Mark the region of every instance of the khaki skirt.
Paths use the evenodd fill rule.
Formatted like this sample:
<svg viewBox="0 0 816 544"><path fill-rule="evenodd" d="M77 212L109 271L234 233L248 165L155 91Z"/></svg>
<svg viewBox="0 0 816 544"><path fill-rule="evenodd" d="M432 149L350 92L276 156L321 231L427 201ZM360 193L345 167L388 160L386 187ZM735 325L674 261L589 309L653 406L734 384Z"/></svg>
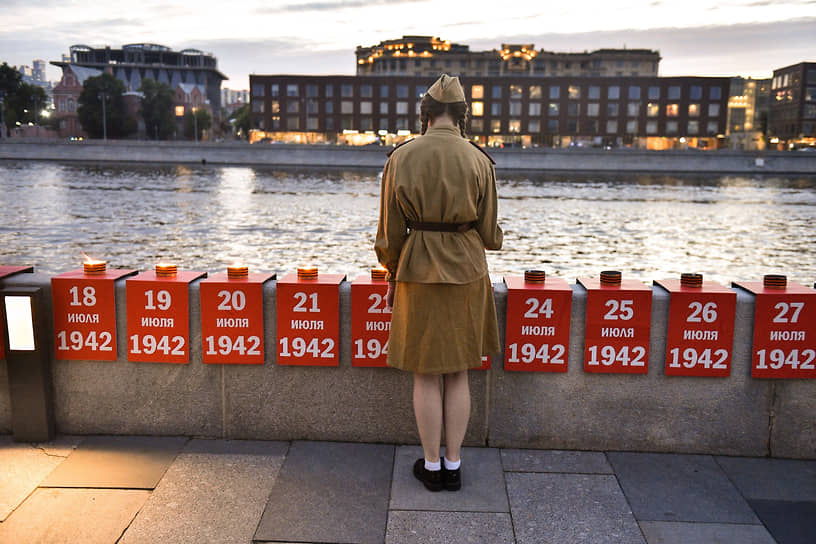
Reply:
<svg viewBox="0 0 816 544"><path fill-rule="evenodd" d="M429 284L397 281L391 323L387 360L389 366L412 372L426 374L447 374L481 366L481 356L499 353L498 325L492 287L489 276L484 277L468 284Z"/></svg>

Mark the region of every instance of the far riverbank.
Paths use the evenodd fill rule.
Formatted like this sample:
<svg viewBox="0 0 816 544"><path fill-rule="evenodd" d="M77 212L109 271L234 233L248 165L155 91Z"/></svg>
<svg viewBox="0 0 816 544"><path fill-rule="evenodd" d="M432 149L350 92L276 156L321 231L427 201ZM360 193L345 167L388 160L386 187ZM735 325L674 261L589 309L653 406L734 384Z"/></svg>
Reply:
<svg viewBox="0 0 816 544"><path fill-rule="evenodd" d="M360 147L328 145L260 144L251 145L243 142L210 143L133 141L107 141L3 140L0 144L0 159L99 162L239 165L249 166L382 168L389 148L377 146ZM816 153L802 152L756 152L679 150L675 151L649 151L626 149L598 149L576 148L561 149L541 148L528 149L510 148L499 149L491 148L486 151L495 159L497 171L598 172L753 174L767 175L816 174Z"/></svg>

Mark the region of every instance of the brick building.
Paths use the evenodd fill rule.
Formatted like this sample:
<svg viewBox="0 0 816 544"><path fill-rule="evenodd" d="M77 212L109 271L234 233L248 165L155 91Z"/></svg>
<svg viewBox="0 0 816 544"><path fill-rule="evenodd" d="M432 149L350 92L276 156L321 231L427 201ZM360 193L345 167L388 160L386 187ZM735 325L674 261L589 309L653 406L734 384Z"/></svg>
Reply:
<svg viewBox="0 0 816 544"><path fill-rule="evenodd" d="M771 100L768 127L768 135L772 144L777 144L783 148L809 147L816 146L816 62L803 62L794 65L774 70L771 86Z"/></svg>

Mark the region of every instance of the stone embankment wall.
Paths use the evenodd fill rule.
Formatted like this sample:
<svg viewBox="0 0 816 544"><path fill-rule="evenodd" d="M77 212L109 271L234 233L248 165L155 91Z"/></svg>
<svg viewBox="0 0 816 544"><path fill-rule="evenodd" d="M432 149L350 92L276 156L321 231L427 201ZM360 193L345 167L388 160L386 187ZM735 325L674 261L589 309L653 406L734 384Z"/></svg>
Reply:
<svg viewBox="0 0 816 544"><path fill-rule="evenodd" d="M0 159L149 163L203 163L215 165L280 166L291 167L382 168L388 148L376 146L355 147L330 145L250 144L242 143L210 143L119 141L86 141L80 142L7 140L0 143ZM536 171L672 173L728 173L785 175L816 173L816 153L800 152L770 152L696 151L644 151L624 149L546 149L490 148L489 153L495 158L498 171Z"/></svg>
<svg viewBox="0 0 816 544"><path fill-rule="evenodd" d="M731 374L728 378L673 377L664 375L669 296L661 287L653 287L649 367L648 375L602 375L583 372L584 339L587 292L576 283L573 289L568 373L505 372L499 355L489 371L471 371L472 417L466 441L471 446L673 452L816 459L816 380L754 380L750 373L755 297L738 288ZM410 443L418 443L411 403L411 375L392 369L351 367L349 282L340 284L340 366L335 368L282 366L276 365L276 282L264 284L264 301L266 359L264 365L215 365L202 363L198 281L190 285L191 364L134 363L126 361L125 281L117 281L118 360L114 362L52 361L57 432L76 434L119 434L180 435L242 439L294 439ZM0 360L0 433L9 433L11 425L6 362ZM46 301L50 301L50 278L41 274L20 274L0 281L0 286L35 285L44 288ZM503 284L494 284L501 331L504 337L507 290Z"/></svg>

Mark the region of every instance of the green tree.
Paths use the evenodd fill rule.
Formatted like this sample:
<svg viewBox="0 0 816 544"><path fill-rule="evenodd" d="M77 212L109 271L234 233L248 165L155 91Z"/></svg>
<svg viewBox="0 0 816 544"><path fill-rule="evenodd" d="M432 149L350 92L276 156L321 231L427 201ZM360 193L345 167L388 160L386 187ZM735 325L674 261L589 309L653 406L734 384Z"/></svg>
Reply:
<svg viewBox="0 0 816 544"><path fill-rule="evenodd" d="M238 137L245 140L249 138L250 122L250 104L245 104L233 112L230 117L230 120L234 127Z"/></svg>
<svg viewBox="0 0 816 544"><path fill-rule="evenodd" d="M136 131L136 124L134 120L127 117L125 107L123 95L126 90L124 83L109 73L103 73L99 76L87 78L78 100L78 114L81 125L91 138L103 138L103 116L106 121L107 137L115 139L125 137ZM105 110L103 115L103 96L105 100Z"/></svg>
<svg viewBox="0 0 816 544"><path fill-rule="evenodd" d="M175 123L173 113L174 92L169 85L150 79L144 79L138 90L143 94L141 103L140 112L145 124L145 128L148 138L167 139L171 137L175 131Z"/></svg>
<svg viewBox="0 0 816 544"><path fill-rule="evenodd" d="M212 118L207 109L199 108L194 113L188 110L184 116L184 136L189 139L194 139L195 128L198 128L198 140L201 140L204 132L212 126ZM195 119L194 121L193 115L195 115Z"/></svg>
<svg viewBox="0 0 816 544"><path fill-rule="evenodd" d="M0 94L3 100L3 108L2 117L7 129L13 129L18 122L22 124L32 123L43 124L45 120L41 117L41 111L47 107L47 95L41 87L22 82L22 74L5 62L0 67Z"/></svg>

